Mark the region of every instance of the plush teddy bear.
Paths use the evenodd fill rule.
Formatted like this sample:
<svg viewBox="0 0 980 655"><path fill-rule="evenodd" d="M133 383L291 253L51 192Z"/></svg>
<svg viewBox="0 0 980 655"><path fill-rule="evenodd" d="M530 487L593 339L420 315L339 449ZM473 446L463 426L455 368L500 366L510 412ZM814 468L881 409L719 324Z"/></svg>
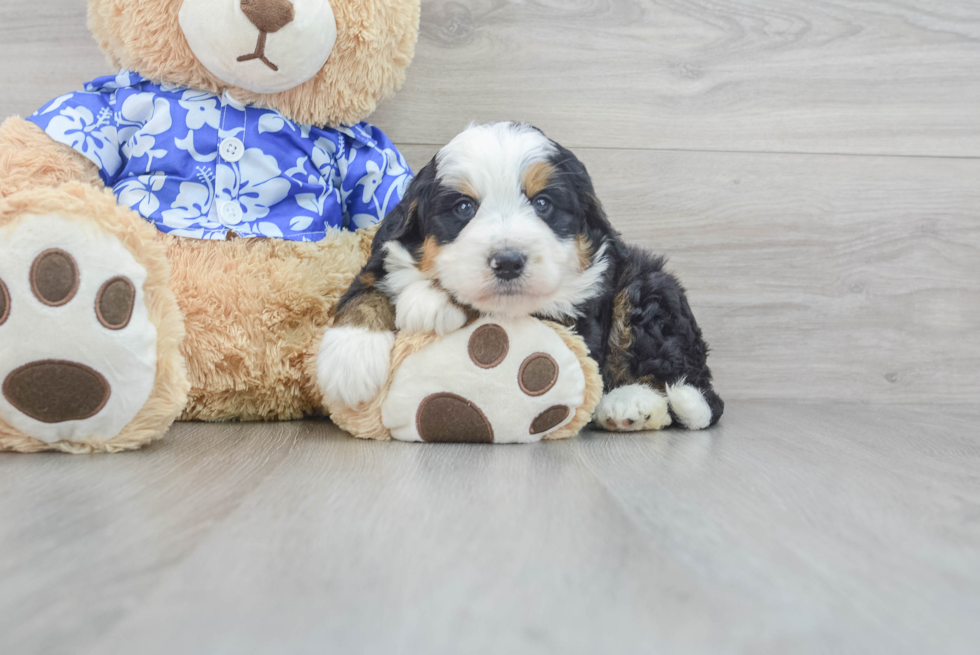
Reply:
<svg viewBox="0 0 980 655"><path fill-rule="evenodd" d="M363 121L402 81L417 41L420 0L89 0L89 26L119 74L89 82L83 90L58 97L27 119L10 118L0 128L0 450L86 452L131 450L163 435L174 420L289 420L327 412L317 383L317 352L339 299L369 257L375 225L398 204L413 177L404 159L381 131ZM529 320L503 326L479 321L452 338L405 334L395 347L390 384L378 398L360 408L334 408L338 422L360 437L419 440L526 441L572 435L588 420L602 385L580 339L559 328Z"/></svg>
<svg viewBox="0 0 980 655"><path fill-rule="evenodd" d="M373 226L397 205L412 177L408 165L381 130L361 121L402 82L417 40L420 0L88 0L89 26L112 64L123 71L56 99L25 120L11 117L0 130L0 448L27 451L50 449L77 452L129 450L163 434L173 420L280 420L324 413L315 378L315 352L336 304L368 256Z"/></svg>

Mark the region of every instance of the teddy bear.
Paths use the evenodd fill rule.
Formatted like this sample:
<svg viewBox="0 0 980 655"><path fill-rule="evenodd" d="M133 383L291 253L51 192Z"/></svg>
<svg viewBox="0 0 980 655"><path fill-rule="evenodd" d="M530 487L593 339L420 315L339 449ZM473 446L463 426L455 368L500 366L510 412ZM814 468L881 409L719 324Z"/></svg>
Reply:
<svg viewBox="0 0 980 655"><path fill-rule="evenodd" d="M420 0L88 0L89 27L118 74L97 79L48 103L27 119L9 118L0 128L0 450L83 453L134 450L164 435L174 421L277 421L329 414L359 438L435 441L517 442L574 435L588 420L602 385L580 338L531 318L504 326L482 319L451 338L422 334L400 335L393 351L390 381L380 396L358 408L329 408L317 381L317 350L340 299L369 256L376 226L400 201L413 177L406 161L383 132L365 121L379 101L399 88L414 53L419 27ZM504 407L522 402L519 420L507 418ZM498 380L481 384L477 372Z"/></svg>

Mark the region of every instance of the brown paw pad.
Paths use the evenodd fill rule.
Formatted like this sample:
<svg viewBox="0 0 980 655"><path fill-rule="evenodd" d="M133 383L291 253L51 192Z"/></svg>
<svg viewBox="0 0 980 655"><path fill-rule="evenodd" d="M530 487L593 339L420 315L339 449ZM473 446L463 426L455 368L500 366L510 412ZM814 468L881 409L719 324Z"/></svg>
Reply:
<svg viewBox="0 0 980 655"><path fill-rule="evenodd" d="M10 310L10 298L8 290L2 279L0 279L0 325L4 324L9 316Z"/></svg>
<svg viewBox="0 0 980 655"><path fill-rule="evenodd" d="M532 423L530 433L533 435L542 434L556 427L566 420L573 411L567 406L556 406L550 408L538 416Z"/></svg>
<svg viewBox="0 0 980 655"><path fill-rule="evenodd" d="M40 254L33 262L30 273L30 280L33 293L43 304L54 307L59 307L68 303L77 293L79 285L79 276L77 263L71 255L61 249L51 249Z"/></svg>
<svg viewBox="0 0 980 655"><path fill-rule="evenodd" d="M9 374L3 383L2 392L10 404L25 415L43 423L51 424L91 418L100 412L109 400L111 393L109 384L103 376L94 370L81 364L57 360L33 362L21 367Z"/></svg>
<svg viewBox="0 0 980 655"><path fill-rule="evenodd" d="M417 429L420 436L425 442L440 443L494 443L493 430L484 413L473 403L457 395L448 393L439 393L427 397L419 407L417 415Z"/></svg>
<svg viewBox="0 0 980 655"><path fill-rule="evenodd" d="M469 356L474 363L481 368L490 369L497 367L505 360L510 349L509 338L505 330L498 325L488 324L477 329L470 338L468 346Z"/></svg>
<svg viewBox="0 0 980 655"><path fill-rule="evenodd" d="M101 324L105 327L112 330L121 330L129 324L134 309L136 293L135 285L127 277L117 277L108 281L101 287L96 299L96 314Z"/></svg>
<svg viewBox="0 0 980 655"><path fill-rule="evenodd" d="M528 357L521 366L519 373L519 385L523 392L530 396L536 397L543 395L552 389L559 379L559 366L552 356L542 353L537 353Z"/></svg>

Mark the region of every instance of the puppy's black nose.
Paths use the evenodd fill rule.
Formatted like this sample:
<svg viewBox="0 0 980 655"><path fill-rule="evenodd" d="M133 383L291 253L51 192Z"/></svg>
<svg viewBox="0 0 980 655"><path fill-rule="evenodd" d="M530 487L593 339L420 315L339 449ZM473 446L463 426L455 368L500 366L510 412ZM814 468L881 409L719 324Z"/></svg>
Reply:
<svg viewBox="0 0 980 655"><path fill-rule="evenodd" d="M495 253L490 260L490 266L497 278L503 280L514 280L522 275L526 264L526 258L524 254L515 250L508 250Z"/></svg>

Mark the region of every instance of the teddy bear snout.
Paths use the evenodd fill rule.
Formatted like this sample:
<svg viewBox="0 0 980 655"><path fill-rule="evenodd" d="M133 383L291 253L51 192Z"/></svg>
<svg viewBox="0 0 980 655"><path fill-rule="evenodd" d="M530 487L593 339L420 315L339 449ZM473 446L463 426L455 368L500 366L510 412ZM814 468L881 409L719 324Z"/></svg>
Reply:
<svg viewBox="0 0 980 655"><path fill-rule="evenodd" d="M290 0L241 0L240 5L243 12L250 21L262 32L270 34L277 32L287 25L295 20L295 8Z"/></svg>
<svg viewBox="0 0 980 655"><path fill-rule="evenodd" d="M279 67L266 57L266 43L268 34L277 32L290 23L295 19L295 8L290 0L240 0L240 5L243 12L252 24L258 28L259 34L256 47L253 53L239 57L238 62L246 62L254 60L259 60L272 70L278 73Z"/></svg>

